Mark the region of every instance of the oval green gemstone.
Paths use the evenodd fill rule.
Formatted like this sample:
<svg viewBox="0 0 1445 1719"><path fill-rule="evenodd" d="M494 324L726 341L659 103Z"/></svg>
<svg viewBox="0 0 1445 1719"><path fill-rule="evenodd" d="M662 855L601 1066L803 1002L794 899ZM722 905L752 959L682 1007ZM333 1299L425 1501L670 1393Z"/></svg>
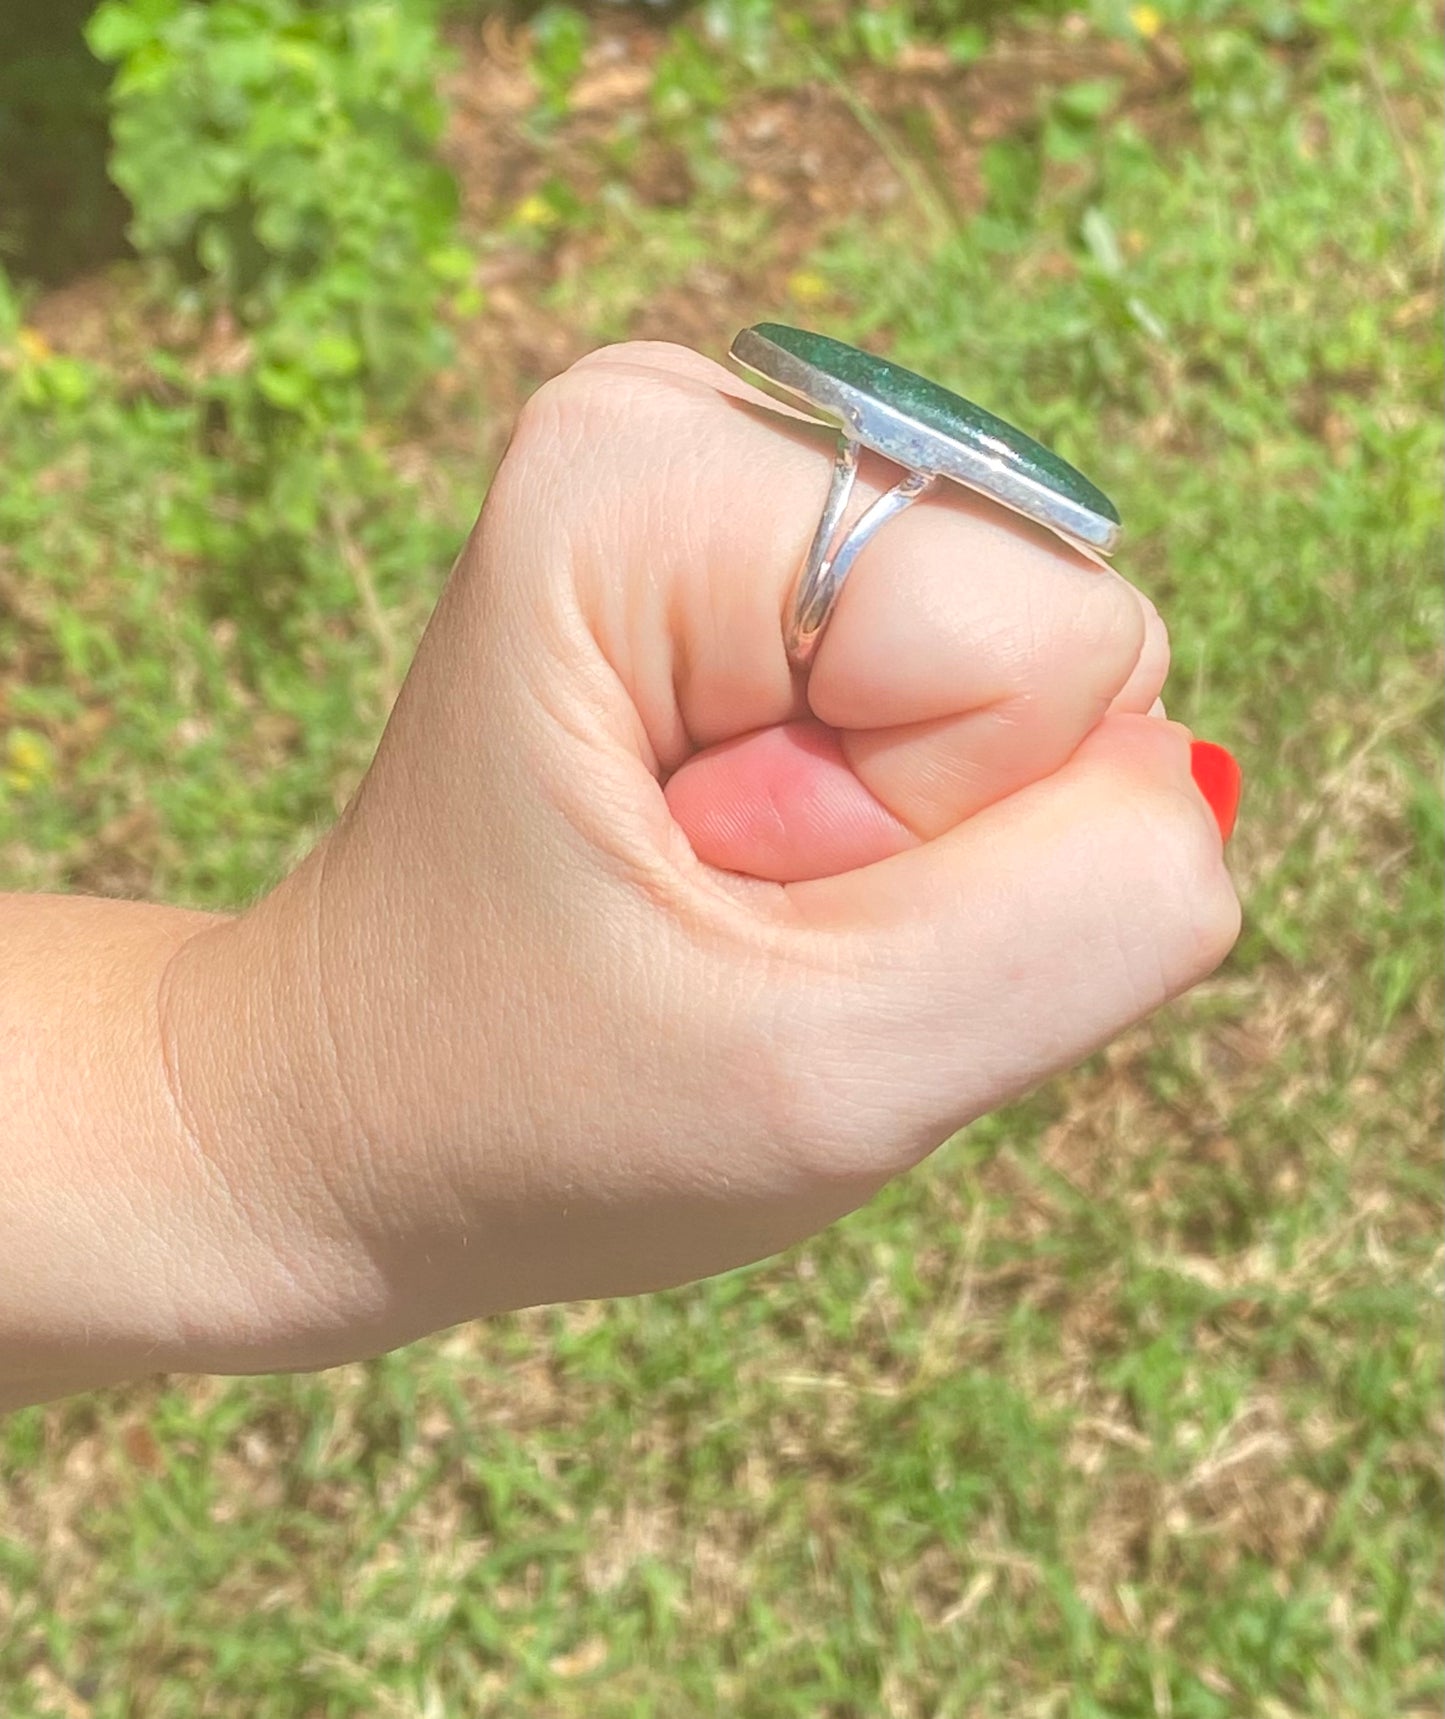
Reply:
<svg viewBox="0 0 1445 1719"><path fill-rule="evenodd" d="M1005 461L1026 476L1117 526L1121 518L1109 498L1070 464L1014 426L967 399L896 363L826 336L776 323L759 323L752 331L801 361L907 415L932 430L994 458Z"/></svg>

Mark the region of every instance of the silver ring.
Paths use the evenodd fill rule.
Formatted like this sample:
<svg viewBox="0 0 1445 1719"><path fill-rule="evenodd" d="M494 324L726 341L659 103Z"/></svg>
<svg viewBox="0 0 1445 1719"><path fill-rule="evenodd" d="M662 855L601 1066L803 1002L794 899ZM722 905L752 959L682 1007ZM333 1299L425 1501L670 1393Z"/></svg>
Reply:
<svg viewBox="0 0 1445 1719"><path fill-rule="evenodd" d="M769 392L840 430L838 448L827 498L807 556L792 585L782 630L789 663L798 671L809 667L856 557L881 526L945 479L965 486L1046 527L1090 559L1102 564L1120 540L1120 517L1109 499L1075 468L1018 429L958 395L896 364L831 338L769 322L739 332L728 353L736 369ZM835 542L854 487L862 447L903 468L904 475Z"/></svg>

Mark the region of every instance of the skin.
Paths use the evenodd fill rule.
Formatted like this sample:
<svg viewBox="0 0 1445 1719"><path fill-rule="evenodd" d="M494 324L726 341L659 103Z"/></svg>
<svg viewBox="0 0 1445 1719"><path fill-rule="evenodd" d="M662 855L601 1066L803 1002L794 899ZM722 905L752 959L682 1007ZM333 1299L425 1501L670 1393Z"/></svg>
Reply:
<svg viewBox="0 0 1445 1719"><path fill-rule="evenodd" d="M774 1253L854 1208L968 1122L1066 1068L1211 972L1235 941L1240 918L1215 822L1189 775L1189 732L1161 715L1168 639L1152 604L1045 534L962 492L920 502L860 557L806 682L788 671L780 617L829 480L830 442L695 353L632 344L595 353L532 398L419 650L371 769L337 826L277 890L235 917L88 899L0 897L0 1114L8 1118L0 1192L0 1405L35 1401L155 1371L253 1372L334 1365L498 1309L674 1285ZM865 467L857 507L891 481L887 467Z"/></svg>

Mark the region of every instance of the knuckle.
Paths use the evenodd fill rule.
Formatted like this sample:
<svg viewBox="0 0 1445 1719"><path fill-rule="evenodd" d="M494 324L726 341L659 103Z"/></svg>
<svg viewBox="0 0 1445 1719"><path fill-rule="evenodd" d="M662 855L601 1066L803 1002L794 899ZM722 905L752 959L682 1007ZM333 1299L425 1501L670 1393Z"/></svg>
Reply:
<svg viewBox="0 0 1445 1719"><path fill-rule="evenodd" d="M1147 616L1134 589L1118 575L1108 574L1087 581L1074 614L1073 642L1080 651L1080 660L1092 665L1103 681L1123 681L1139 662L1148 641Z"/></svg>
<svg viewBox="0 0 1445 1719"><path fill-rule="evenodd" d="M1172 648L1169 628L1157 606L1144 594L1136 592L1135 596L1143 612L1144 620L1144 633L1140 651L1140 661L1146 659L1161 683L1167 676L1172 658Z"/></svg>
<svg viewBox="0 0 1445 1719"><path fill-rule="evenodd" d="M1009 696L1044 701L1047 706L1106 703L1124 686L1152 646L1147 616L1132 587L1118 575L1103 571L1080 576L1070 571L1067 583L1019 587L1008 632L997 639Z"/></svg>
<svg viewBox="0 0 1445 1719"><path fill-rule="evenodd" d="M628 350L617 346L592 355L541 384L520 408L489 498L488 510L524 521L529 539L559 532L592 543L602 524L617 524L622 497L627 497L629 518L640 524L650 521L658 490L652 454L656 446L668 444L668 412L675 414L675 392L664 373L604 363L607 353Z"/></svg>
<svg viewBox="0 0 1445 1719"><path fill-rule="evenodd" d="M517 414L509 449L509 458L534 455L540 451L552 456L560 450L569 451L594 415L602 392L596 379L577 372L575 368L562 372L545 382L530 395Z"/></svg>
<svg viewBox="0 0 1445 1719"><path fill-rule="evenodd" d="M679 414L690 410L690 397L679 385L678 366L657 362L658 343L627 342L596 349L544 383L527 399L517 416L508 452L509 460L521 456L531 463L539 457L573 471L603 462L606 469L653 459L677 438ZM646 434L627 436L628 427L646 430ZM686 349L667 348L680 354Z"/></svg>
<svg viewBox="0 0 1445 1719"><path fill-rule="evenodd" d="M609 345L593 350L543 383L526 399L517 416L513 442L541 439L550 447L560 440L569 446L578 434L595 426L599 415L613 416L638 387L636 354L645 343L629 342Z"/></svg>
<svg viewBox="0 0 1445 1719"><path fill-rule="evenodd" d="M632 367L654 369L690 368L698 362L698 354L678 343L664 341L630 340L609 343L588 352L576 360L564 374L585 374L591 371Z"/></svg>
<svg viewBox="0 0 1445 1719"><path fill-rule="evenodd" d="M1241 924L1241 907L1223 856L1222 845L1211 814L1192 786L1172 785L1151 790L1136 815L1150 828L1159 922L1168 932L1160 941L1167 988L1171 993L1201 980L1221 963L1237 940Z"/></svg>
<svg viewBox="0 0 1445 1719"><path fill-rule="evenodd" d="M1214 858L1204 871L1204 886L1196 899L1193 927L1193 959L1202 976L1217 968L1235 945L1242 927L1242 906L1229 874L1217 849Z"/></svg>

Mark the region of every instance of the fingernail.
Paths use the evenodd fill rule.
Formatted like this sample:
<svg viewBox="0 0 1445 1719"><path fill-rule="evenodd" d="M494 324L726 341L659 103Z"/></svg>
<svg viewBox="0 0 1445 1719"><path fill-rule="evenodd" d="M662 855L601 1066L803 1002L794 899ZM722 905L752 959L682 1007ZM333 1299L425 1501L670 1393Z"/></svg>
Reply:
<svg viewBox="0 0 1445 1719"><path fill-rule="evenodd" d="M1222 838L1227 842L1233 830L1241 792L1242 774L1239 764L1229 751L1220 745L1195 739L1191 744L1191 769L1194 780L1210 807L1219 826Z"/></svg>

